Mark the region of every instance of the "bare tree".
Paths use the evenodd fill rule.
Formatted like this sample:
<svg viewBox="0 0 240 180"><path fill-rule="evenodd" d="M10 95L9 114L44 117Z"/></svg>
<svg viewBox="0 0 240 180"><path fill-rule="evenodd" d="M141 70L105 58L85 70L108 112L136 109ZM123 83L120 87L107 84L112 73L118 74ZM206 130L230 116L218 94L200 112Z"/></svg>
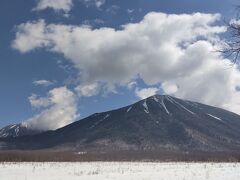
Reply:
<svg viewBox="0 0 240 180"><path fill-rule="evenodd" d="M236 62L239 57L240 49L240 20L231 20L231 21L227 23L228 29L228 33L229 31L230 36L225 42L225 46L223 50L220 52L223 52L226 56L231 58L233 59L233 63L237 63Z"/></svg>
<svg viewBox="0 0 240 180"><path fill-rule="evenodd" d="M234 64L236 63L239 57L240 51L240 6L238 6L237 5L236 10L237 13L235 18L227 22L225 20L225 22L227 26L229 35L226 41L225 40L225 45L222 51L221 49L221 52L225 54L227 57L232 59Z"/></svg>

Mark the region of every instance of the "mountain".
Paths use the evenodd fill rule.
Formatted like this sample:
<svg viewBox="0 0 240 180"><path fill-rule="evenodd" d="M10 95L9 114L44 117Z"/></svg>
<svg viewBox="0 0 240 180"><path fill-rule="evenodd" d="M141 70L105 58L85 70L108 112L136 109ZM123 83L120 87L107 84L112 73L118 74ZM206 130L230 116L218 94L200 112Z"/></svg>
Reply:
<svg viewBox="0 0 240 180"><path fill-rule="evenodd" d="M165 95L164 96L156 95L126 107L106 112L94 114L86 118L54 131L50 131L35 135L31 135L18 137L0 138L0 149L47 149L62 150L93 151L97 152L106 151L131 150L137 150L150 151L154 150L195 151L205 151L209 152L216 151L236 151L240 150L240 116L231 112L218 108L194 102L188 101Z"/></svg>
<svg viewBox="0 0 240 180"><path fill-rule="evenodd" d="M42 131L36 130L35 130L28 128L26 124L22 123L18 124L15 124L9 125L1 129L0 130L0 138L15 137L23 136L28 135L32 135L40 133Z"/></svg>

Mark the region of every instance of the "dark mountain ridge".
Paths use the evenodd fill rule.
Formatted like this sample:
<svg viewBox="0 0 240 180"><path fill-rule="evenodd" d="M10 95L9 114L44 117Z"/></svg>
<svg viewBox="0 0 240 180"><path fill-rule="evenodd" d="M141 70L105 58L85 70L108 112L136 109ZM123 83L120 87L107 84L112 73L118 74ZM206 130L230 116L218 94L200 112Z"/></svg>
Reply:
<svg viewBox="0 0 240 180"><path fill-rule="evenodd" d="M31 135L19 137L0 138L0 149L22 149L26 150L39 149L67 150L80 151L93 151L97 152L104 151L135 150L148 151L164 150L181 151L205 151L209 152L216 151L236 151L240 150L240 116L231 112L218 108L194 102L183 100L165 95L163 96L155 95L132 105L118 109L102 113L96 113L86 118L54 131L50 131L35 135Z"/></svg>
<svg viewBox="0 0 240 180"><path fill-rule="evenodd" d="M37 134L43 131L38 130L35 130L28 127L27 124L23 123L19 123L21 124L15 124L9 125L1 129L0 130L0 138L15 137L23 136L28 135L32 135Z"/></svg>

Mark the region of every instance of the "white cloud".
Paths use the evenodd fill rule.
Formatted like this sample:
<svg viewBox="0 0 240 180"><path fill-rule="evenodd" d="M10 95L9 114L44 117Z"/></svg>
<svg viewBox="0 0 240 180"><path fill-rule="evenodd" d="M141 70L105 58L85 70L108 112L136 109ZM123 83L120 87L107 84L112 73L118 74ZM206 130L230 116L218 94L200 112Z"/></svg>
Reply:
<svg viewBox="0 0 240 180"><path fill-rule="evenodd" d="M38 48L44 48L49 51L62 54L69 60L79 69L81 82L84 84L90 84L94 82L101 82L106 84L113 89L119 86L126 86L127 88L128 83L140 78L149 86L162 84L165 93L169 93L169 91L178 97L201 102L220 107L226 108L235 112L240 113L240 92L235 89L240 85L240 73L236 65L229 70L227 68L231 60L224 59L220 53L215 51L218 47L220 37L217 35L226 31L226 27L218 26L214 23L221 17L217 14L207 14L197 13L191 14L169 15L162 13L153 13L147 14L141 22L137 23L124 25L121 30L116 30L112 28L104 28L94 29L84 26L74 26L58 24L47 24L42 20L35 22L28 22L19 26L15 41L13 43L13 47L23 53L31 51ZM165 85L171 82L171 86Z"/></svg>
<svg viewBox="0 0 240 180"><path fill-rule="evenodd" d="M37 81L33 81L33 84L36 86L49 86L54 84L54 82L47 80L35 80Z"/></svg>
<svg viewBox="0 0 240 180"><path fill-rule="evenodd" d="M167 82L162 83L162 85L161 86L164 92L169 95L172 94L176 93L178 90L178 88L176 84L169 82L165 81Z"/></svg>
<svg viewBox="0 0 240 180"><path fill-rule="evenodd" d="M28 98L30 103L32 107L37 108L47 107L52 104L51 103L51 102L49 98L44 97L40 97L35 94L33 94Z"/></svg>
<svg viewBox="0 0 240 180"><path fill-rule="evenodd" d="M44 38L45 30L45 24L44 20L39 20L39 21L23 24L19 26L18 27L19 30L16 35L16 39L13 44L12 43L13 48L17 49L23 53L27 52L33 49L48 46L49 44L49 40Z"/></svg>
<svg viewBox="0 0 240 180"><path fill-rule="evenodd" d="M140 98L141 99L145 99L151 96L156 95L159 90L158 88L146 88L142 89L139 89L141 90L137 89L135 91L136 96Z"/></svg>
<svg viewBox="0 0 240 180"><path fill-rule="evenodd" d="M130 14L134 12L136 10L132 9L127 9L128 14Z"/></svg>
<svg viewBox="0 0 240 180"><path fill-rule="evenodd" d="M45 130L54 130L58 128L62 127L75 121L75 119L78 115L77 114L77 104L75 94L71 91L65 87L60 87L58 88L53 89L48 93L47 97L39 97L35 95L33 95L29 98L30 102L33 107L41 108L45 108L39 113L25 121L24 124L25 124L32 129Z"/></svg>
<svg viewBox="0 0 240 180"><path fill-rule="evenodd" d="M65 11L63 12L68 13L71 9L73 5L73 4L72 0L38 0L38 4L37 5L33 10L38 11L43 10L49 8L51 8L55 10L56 11Z"/></svg>
<svg viewBox="0 0 240 180"><path fill-rule="evenodd" d="M133 82L129 82L127 85L127 88L131 90L137 87L137 82L135 81L131 81Z"/></svg>
<svg viewBox="0 0 240 180"><path fill-rule="evenodd" d="M39 11L44 10L49 8L53 9L53 10L58 12L62 11L66 14L63 15L67 17L69 16L69 13L73 7L73 0L38 0L37 6L34 8L32 9L35 11ZM105 4L106 0L79 0L82 1L87 7L90 6L94 6L99 9Z"/></svg>
<svg viewBox="0 0 240 180"><path fill-rule="evenodd" d="M94 96L98 94L100 90L99 84L97 83L91 83L93 84L78 85L75 89L75 90L80 97L83 96L85 97L89 97Z"/></svg>
<svg viewBox="0 0 240 180"><path fill-rule="evenodd" d="M81 0L88 6L93 5L97 7L98 8L99 8L105 4L106 0Z"/></svg>
<svg viewBox="0 0 240 180"><path fill-rule="evenodd" d="M110 7L106 9L106 12L113 14L117 14L117 11L120 10L120 7L116 5L114 5L110 6Z"/></svg>
<svg viewBox="0 0 240 180"><path fill-rule="evenodd" d="M95 0L96 7L100 8L104 3L105 5L105 0Z"/></svg>
<svg viewBox="0 0 240 180"><path fill-rule="evenodd" d="M101 19L95 19L93 20L85 20L84 19L83 24L90 27L97 25L103 25L105 22Z"/></svg>

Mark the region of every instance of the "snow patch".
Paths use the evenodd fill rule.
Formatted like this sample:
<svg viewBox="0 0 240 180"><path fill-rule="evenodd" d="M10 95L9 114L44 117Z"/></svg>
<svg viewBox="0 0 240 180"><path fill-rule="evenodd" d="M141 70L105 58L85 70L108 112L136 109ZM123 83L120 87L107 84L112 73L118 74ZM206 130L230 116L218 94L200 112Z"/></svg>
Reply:
<svg viewBox="0 0 240 180"><path fill-rule="evenodd" d="M149 111L148 111L145 109L144 108L145 113L149 114Z"/></svg>
<svg viewBox="0 0 240 180"><path fill-rule="evenodd" d="M170 114L165 104L164 103L164 99L162 98L160 102L159 102L165 110L167 114Z"/></svg>
<svg viewBox="0 0 240 180"><path fill-rule="evenodd" d="M108 118L109 116L110 118L110 114L108 114L102 119L104 120Z"/></svg>
<svg viewBox="0 0 240 180"><path fill-rule="evenodd" d="M146 100L145 100L143 104L144 109L145 107L144 111L148 114L149 114L149 111Z"/></svg>
<svg viewBox="0 0 240 180"><path fill-rule="evenodd" d="M2 136L2 137L6 137L10 135L8 133L4 133Z"/></svg>
<svg viewBox="0 0 240 180"><path fill-rule="evenodd" d="M195 113L188 109L184 106L178 102L174 100L174 99L169 96L168 95L168 99L169 101L178 105L190 113L195 115Z"/></svg>
<svg viewBox="0 0 240 180"><path fill-rule="evenodd" d="M131 111L132 107L132 106L128 108L126 112L129 113L127 112Z"/></svg>
<svg viewBox="0 0 240 180"><path fill-rule="evenodd" d="M153 96L153 98L157 103L161 103L159 104L163 107L167 114L171 114L170 113L167 108L165 104L164 103L164 97L161 97L161 101L159 101L159 99L155 96Z"/></svg>
<svg viewBox="0 0 240 180"><path fill-rule="evenodd" d="M198 103L189 101L185 101L185 102L195 108L202 109L199 105Z"/></svg>
<svg viewBox="0 0 240 180"><path fill-rule="evenodd" d="M93 125L89 128L91 129L95 127L101 123L106 119L111 116L109 115L111 114L108 114L103 117L105 118L103 118L98 121Z"/></svg>
<svg viewBox="0 0 240 180"><path fill-rule="evenodd" d="M11 129L15 128L17 125L13 125L9 128Z"/></svg>
<svg viewBox="0 0 240 180"><path fill-rule="evenodd" d="M174 104L174 103L171 98L171 96L166 96L167 100L173 104Z"/></svg>
<svg viewBox="0 0 240 180"><path fill-rule="evenodd" d="M19 128L18 126L15 130L15 133L17 137L19 133Z"/></svg>
<svg viewBox="0 0 240 180"><path fill-rule="evenodd" d="M207 115L211 117L220 121L222 121L222 119L211 114L206 113L208 114Z"/></svg>
<svg viewBox="0 0 240 180"><path fill-rule="evenodd" d="M159 99L155 96L153 96L153 99L157 102L159 102Z"/></svg>

